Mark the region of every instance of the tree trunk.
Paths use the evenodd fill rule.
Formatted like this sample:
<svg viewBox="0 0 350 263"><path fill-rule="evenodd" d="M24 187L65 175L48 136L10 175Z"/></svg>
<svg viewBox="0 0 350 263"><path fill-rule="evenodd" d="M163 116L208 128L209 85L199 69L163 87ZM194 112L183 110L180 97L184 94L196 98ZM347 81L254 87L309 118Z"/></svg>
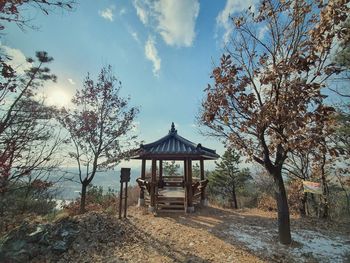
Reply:
<svg viewBox="0 0 350 263"><path fill-rule="evenodd" d="M279 239L280 243L287 245L291 243L290 222L289 209L288 204L287 197L282 176L281 171L282 170L278 170L273 173L275 188L275 196L277 204L278 216L278 221Z"/></svg>
<svg viewBox="0 0 350 263"><path fill-rule="evenodd" d="M328 193L328 186L326 181L325 176L322 176L323 193L322 198L322 214L322 218L327 219L329 216L329 210Z"/></svg>
<svg viewBox="0 0 350 263"><path fill-rule="evenodd" d="M348 214L350 214L350 200L349 195L345 187L344 188L344 184L343 182L338 175L337 177L341 187L345 194L346 200L346 204L347 204L346 206Z"/></svg>
<svg viewBox="0 0 350 263"><path fill-rule="evenodd" d="M232 196L233 204L235 209L238 209L238 206L236 196L235 185L233 181L232 187L232 191L231 194L232 192Z"/></svg>
<svg viewBox="0 0 350 263"><path fill-rule="evenodd" d="M26 211L28 203L27 205L27 203L29 194L31 190L31 182L28 182L30 183L26 185L25 194L23 199L21 199L22 205L22 213L24 213Z"/></svg>
<svg viewBox="0 0 350 263"><path fill-rule="evenodd" d="M322 218L327 219L329 216L329 206L328 199L329 191L327 182L326 177L325 166L326 162L326 158L325 154L323 154L322 159L320 170L321 174L321 179L323 192L322 199Z"/></svg>
<svg viewBox="0 0 350 263"><path fill-rule="evenodd" d="M1 192L0 190L0 216L3 216L5 209L5 207L6 201L4 201L5 199L5 191Z"/></svg>
<svg viewBox="0 0 350 263"><path fill-rule="evenodd" d="M80 212L81 214L85 213L86 209L85 211L86 194L87 184L83 183L82 184L81 198L80 207Z"/></svg>
<svg viewBox="0 0 350 263"><path fill-rule="evenodd" d="M319 211L318 207L319 205L316 199L315 200L315 195L312 193L311 192L309 196L312 198L310 198L310 202L309 203L312 209L312 214L313 216L317 216L318 218L318 209Z"/></svg>
<svg viewBox="0 0 350 263"><path fill-rule="evenodd" d="M307 192L305 192L304 191L303 196L301 200L301 206L299 210L300 210L300 214L303 218L304 217L308 214L306 213L307 211L306 207L307 199Z"/></svg>

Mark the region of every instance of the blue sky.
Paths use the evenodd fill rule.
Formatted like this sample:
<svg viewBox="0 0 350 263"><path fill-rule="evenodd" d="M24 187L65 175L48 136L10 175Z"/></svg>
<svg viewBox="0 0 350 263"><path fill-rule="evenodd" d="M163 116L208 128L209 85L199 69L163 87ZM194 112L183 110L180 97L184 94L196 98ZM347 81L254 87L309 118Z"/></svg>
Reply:
<svg viewBox="0 0 350 263"><path fill-rule="evenodd" d="M13 65L26 67L25 57L32 56L39 50L45 50L56 60L49 66L58 77L58 83L46 85L44 91L50 102L57 105L66 104L77 89L81 88L84 77L89 71L95 78L102 66L111 64L117 77L123 82L122 95L131 97L131 104L140 107L140 113L136 119L138 138L148 144L167 134L172 121L176 124L179 134L192 141L217 150L221 156L224 151L223 145L215 139L202 137L195 124L195 117L200 107L201 100L204 95L203 91L211 81L210 77L214 64L218 62L232 29L229 16L256 4L257 0L134 0L130 1L120 0L78 0L73 12L56 11L47 16L36 10L26 10L26 16L32 18L32 24L40 28L36 30L28 29L23 33L15 24L7 24L4 36L0 39L2 49L13 57ZM262 26L257 33L263 35L265 31ZM139 162L135 161L128 166L139 166ZM330 96L329 100L334 102L335 98ZM209 163L209 167L213 167L213 163Z"/></svg>
<svg viewBox="0 0 350 263"><path fill-rule="evenodd" d="M55 59L50 68L58 77L58 82L45 87L45 94L56 104L65 103L81 84L88 71L95 77L101 67L108 64L112 65L116 75L123 82L122 95L131 97L131 104L139 106L141 110L137 120L139 138L147 143L154 141L167 133L172 121L176 123L179 134L197 143L201 142L205 146L216 149L219 154L223 154L224 148L218 141L202 137L195 126L195 116L198 112L204 89L210 81L211 70L223 51L223 46L230 32L229 15L249 6L253 1L171 0L152 1L144 0L125 1L117 0L85 0L78 3L73 12L56 12L47 16L37 11L31 11L28 15L33 18L32 25L39 26L39 30L27 29L24 33L15 24L7 25L6 36L1 40L1 44L14 58L14 63L21 64L25 56L33 56L37 50L45 50Z"/></svg>

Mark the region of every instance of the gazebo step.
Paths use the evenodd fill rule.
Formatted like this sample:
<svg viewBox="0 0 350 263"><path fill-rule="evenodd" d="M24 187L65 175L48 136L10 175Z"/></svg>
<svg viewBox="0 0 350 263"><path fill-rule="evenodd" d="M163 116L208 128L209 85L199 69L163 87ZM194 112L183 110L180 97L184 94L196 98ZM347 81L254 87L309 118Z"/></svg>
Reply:
<svg viewBox="0 0 350 263"><path fill-rule="evenodd" d="M161 196L157 198L157 202L184 202L185 200L185 198L183 197L163 197Z"/></svg>
<svg viewBox="0 0 350 263"><path fill-rule="evenodd" d="M184 209L158 209L157 212L160 213L184 213Z"/></svg>
<svg viewBox="0 0 350 263"><path fill-rule="evenodd" d="M160 207L175 207L179 206L184 207L184 203L158 203L157 206Z"/></svg>
<svg viewBox="0 0 350 263"><path fill-rule="evenodd" d="M157 204L162 205L184 205L184 201L167 201L163 200L165 201L158 201Z"/></svg>
<svg viewBox="0 0 350 263"><path fill-rule="evenodd" d="M160 207L173 207L177 208L180 207L184 207L184 204L182 203L171 204L169 203L158 203L157 206Z"/></svg>
<svg viewBox="0 0 350 263"><path fill-rule="evenodd" d="M162 205L158 204L158 209L163 209L161 210L166 209L180 209L184 210L184 206L183 204L181 205L182 204L176 205Z"/></svg>
<svg viewBox="0 0 350 263"><path fill-rule="evenodd" d="M164 182L164 186L169 187L183 187L183 182Z"/></svg>

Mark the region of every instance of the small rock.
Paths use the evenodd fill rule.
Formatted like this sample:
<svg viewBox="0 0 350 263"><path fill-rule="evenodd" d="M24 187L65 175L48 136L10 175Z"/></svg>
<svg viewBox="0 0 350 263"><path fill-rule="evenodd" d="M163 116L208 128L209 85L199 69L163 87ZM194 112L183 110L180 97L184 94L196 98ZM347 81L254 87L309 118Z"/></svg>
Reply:
<svg viewBox="0 0 350 263"><path fill-rule="evenodd" d="M29 234L28 237L29 237L28 240L32 242L38 241L42 238L41 237L45 230L44 226L40 225L38 225L35 231Z"/></svg>
<svg viewBox="0 0 350 263"><path fill-rule="evenodd" d="M53 244L52 249L55 252L59 254L64 252L68 250L68 244L65 242L60 240L58 241L57 241Z"/></svg>

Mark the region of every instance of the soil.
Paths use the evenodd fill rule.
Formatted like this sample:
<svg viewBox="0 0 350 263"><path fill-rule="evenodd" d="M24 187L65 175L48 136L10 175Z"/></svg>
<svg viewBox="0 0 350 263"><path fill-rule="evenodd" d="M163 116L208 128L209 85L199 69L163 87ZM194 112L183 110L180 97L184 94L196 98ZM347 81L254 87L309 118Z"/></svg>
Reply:
<svg viewBox="0 0 350 263"><path fill-rule="evenodd" d="M241 262L350 262L350 230L347 224L340 224L333 222L307 218L291 217L291 224L293 241L290 246L279 245L278 238L276 213L263 211L256 209L243 209L235 210L210 207L199 209L193 214L160 214L155 216L148 213L146 209L142 210L133 207L129 211L129 222L134 225L140 235L145 237L142 242L129 246L127 251L119 250L116 254L120 258L133 262ZM139 258L140 253L144 255L143 259ZM314 244L310 249L308 242ZM304 232L310 235L305 237ZM330 241L339 241L334 244ZM338 249L332 246L341 246ZM318 244L323 241L323 244Z"/></svg>
<svg viewBox="0 0 350 263"><path fill-rule="evenodd" d="M212 208L203 209L193 214L160 214L155 216L148 213L146 209L143 210L132 207L129 211L129 216L127 220L133 225L140 239L136 242L126 247L114 252L119 258L131 262L266 262L239 245L228 242L225 238L225 220L227 220L224 210Z"/></svg>
<svg viewBox="0 0 350 263"><path fill-rule="evenodd" d="M50 252L50 247L46 247L45 253L38 253L29 259L33 262L160 262L282 262L350 262L350 230L346 224L340 224L328 221L291 217L291 224L293 241L290 246L285 246L278 243L277 232L276 212L266 212L256 209L247 209L233 210L214 207L198 208L194 214L172 213L155 215L147 212L147 208L128 207L128 218L119 220L115 215L110 215L103 212L91 212L51 223L46 229L53 229L58 233L67 235L66 225L72 229L72 237L69 246L66 250ZM66 239L51 233L46 236L52 237L56 243L60 244ZM35 229L36 225L32 225L27 229ZM56 230L59 224L60 231ZM48 244L53 242L48 240Z"/></svg>

